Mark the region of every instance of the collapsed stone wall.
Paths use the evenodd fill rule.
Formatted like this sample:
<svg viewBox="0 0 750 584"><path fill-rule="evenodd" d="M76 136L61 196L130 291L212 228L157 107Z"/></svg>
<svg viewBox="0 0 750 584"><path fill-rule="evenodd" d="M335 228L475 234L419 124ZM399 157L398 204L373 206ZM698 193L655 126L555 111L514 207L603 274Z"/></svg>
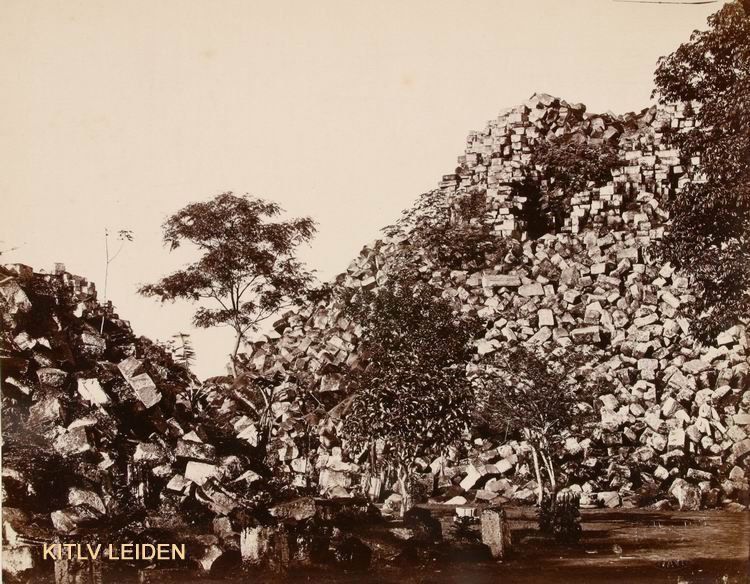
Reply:
<svg viewBox="0 0 750 584"><path fill-rule="evenodd" d="M586 435L564 436L567 487L584 493L584 503L615 505L673 500L682 507L712 506L748 500L750 408L747 322L740 322L706 346L692 336L686 310L695 293L688 278L651 257L649 245L663 236L669 217L665 204L691 180L700 180L698 158L685 162L667 140L668 134L693 127L683 105L653 108L623 116L586 114L585 108L545 95L534 95L527 103L501 113L484 131L471 133L456 173L444 176L438 189L425 194L382 239L367 247L332 284L333 288L377 289L404 260L442 290L462 310L475 310L487 325L487 334L477 341L477 360L521 343L550 354L578 344L590 350L592 373L606 378L613 389L595 401L600 423ZM250 375L280 378L288 389L311 385L325 404L347 403L341 375L358 361L358 325L345 319L335 295L284 315L274 326L276 333L249 346L244 367ZM536 142L566 135L591 144L609 142L617 147L622 161L605 185L590 185L571 199L572 210L560 231L529 240L523 218L525 201L513 184L539 173L530 164ZM447 498L531 501L535 485L529 472L528 447L522 440L503 444L476 438L450 458L424 463L424 479ZM491 267L452 269L438 263L416 234L417 227L440 223L472 191L484 194L484 208L469 221L491 227L497 237L519 240L517 254ZM322 441L316 465L321 492L343 494L359 488L360 467L342 451L337 434L345 407L338 406L319 422ZM293 437L280 432L277 439L285 446L287 470L294 477L310 472L308 458L301 459ZM293 417L292 403L279 403L279 418Z"/></svg>
<svg viewBox="0 0 750 584"><path fill-rule="evenodd" d="M611 114L589 115L582 104L572 104L545 94L536 94L524 104L503 111L481 132L469 133L465 155L459 157L459 166L455 174L444 176L440 185L441 189L484 188L491 201L489 216L497 232L509 236L523 237L526 227L516 215L526 201L515 193L514 185L534 173L531 163L535 143L570 135L587 144L610 143L618 149L622 164L613 170L611 180L584 190L573 197L571 213L566 219L562 231L578 233L585 227L604 225L611 227L627 226L639 232L644 241L661 237L661 232L652 229L650 218L640 213L622 214L631 203L644 201L645 193L652 195L648 200L657 216L654 226L668 218L663 203L680 192L685 182L691 180L691 168L700 162L695 158L687 168L682 165L679 151L670 146L666 138L670 133L684 131L694 126L694 120L686 115L686 105L680 104L648 108L639 114L616 115Z"/></svg>

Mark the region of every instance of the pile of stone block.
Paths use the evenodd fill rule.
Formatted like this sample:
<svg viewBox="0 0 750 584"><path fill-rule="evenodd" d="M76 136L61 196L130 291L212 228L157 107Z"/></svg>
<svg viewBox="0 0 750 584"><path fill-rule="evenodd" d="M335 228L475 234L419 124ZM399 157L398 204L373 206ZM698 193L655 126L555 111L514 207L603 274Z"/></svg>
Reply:
<svg viewBox="0 0 750 584"><path fill-rule="evenodd" d="M337 288L376 290L394 269L406 264L437 287L463 311L474 311L487 323L487 332L476 344L478 363L521 343L543 353L559 355L573 347L587 349L592 374L607 379L610 390L591 404L600 421L584 435L563 435L567 487L582 494L582 504L613 506L668 499L682 507L748 504L749 465L748 321L739 322L708 345L701 344L692 334L687 310L696 293L687 277L651 257L650 245L662 237L669 224L665 201L679 194L687 180L700 180L699 160L684 161L667 140L668 131L684 131L694 125L683 105L657 106L625 116L587 114L584 107L541 94L518 107L501 113L483 132L472 132L456 173L444 176L438 190L424 194L378 242L368 246L330 286ZM270 334L248 346L243 367L253 376L283 375L286 385L307 387L331 405L348 397L342 378L349 368L358 366L359 327L342 316L343 309L335 295L282 315ZM590 143L611 142L620 152L621 166L613 169L611 180L572 197L572 210L562 229L530 241L522 213L526 202L513 187L514 182L539 175L529 164L536 142L570 134ZM535 500L528 443L486 444L479 450L470 442L461 454L430 471L447 498ZM504 260L487 268L448 269L438 263L416 235L417 226L442 225L446 214L460 222L453 210L468 193L484 193L484 209L468 222L491 226L499 244L515 241ZM321 461L330 460L331 446L348 451L336 436L342 420L337 408L319 420ZM356 466L320 472L322 494L358 487ZM291 474L304 465L292 458L287 464ZM294 438L279 432L278 439L294 445ZM688 489L697 497L677 496Z"/></svg>
<svg viewBox="0 0 750 584"><path fill-rule="evenodd" d="M218 424L207 424L223 408L240 416L243 410L216 387L200 387L196 379L157 344L134 335L127 322L119 318L110 305L100 306L93 284L66 272L60 264L52 273L36 272L22 264L0 266L0 310L3 319L0 364L2 381L3 456L2 477L4 553L19 558L18 569L32 569L41 557L41 543L60 537L73 542L89 533L105 533L129 523L137 534L149 527L184 529L186 525L202 525L210 534L213 518L226 518L236 509L246 507L250 484L259 479L249 465L250 453L241 446L216 448ZM228 543L222 549L238 548L240 525L221 531ZM202 402L190 399L191 392L203 394Z"/></svg>
<svg viewBox="0 0 750 584"><path fill-rule="evenodd" d="M440 289L459 311L476 313L486 325L468 374L476 374L493 355L523 345L556 358L575 348L587 351L589 374L606 380L607 390L586 406L597 416L594 424L560 433L563 486L580 495L581 505L639 505L746 508L750 494L750 374L747 318L704 345L692 335L688 308L696 293L689 278L651 256L650 247L670 226L665 204L690 181L700 180L700 159L684 160L669 143L669 135L694 126L683 105L653 107L634 115L588 114L582 106L541 94L493 119L484 131L471 133L455 172L444 176L439 188L422 195L378 241L366 246L318 300L300 303L273 323L272 330L247 345L238 365L244 383L259 378L273 383L270 425L264 423L236 385L225 378L200 384L156 344L136 336L111 306L98 303L94 285L58 266L47 274L17 263L0 268L2 319L3 500L11 522L3 533L28 533L33 540L105 525L134 505L147 515L149 526L182 528L198 516L218 527L206 554L220 541L238 549L242 527L235 520L236 511L249 508L264 489L252 456L272 428L268 448L278 480L332 498L362 493L378 499L393 491L393 477L370 470L360 452L352 452L339 433L352 399L345 384L346 372L361 365L359 324L346 318L340 290L376 290L404 265ZM437 459L419 461L418 482L435 500L457 505L535 502L536 487L528 442L475 435ZM589 144L607 143L617 148L621 161L609 180L574 195L561 230L531 239L523 222L528 201L514 185L543 176L531 163L536 143L564 135ZM425 230L445 228L446 222L486 229L500 254L494 261L446 267L423 237ZM459 211L468 198L477 196L478 206L469 217Z"/></svg>
<svg viewBox="0 0 750 584"><path fill-rule="evenodd" d="M439 186L444 190L483 188L490 200L487 217L499 234L524 238L526 226L518 216L527 201L515 193L514 185L529 177L535 177L538 170L531 165L533 149L538 141L564 137L591 144L609 143L616 147L621 159L621 166L613 170L611 180L605 184L594 186L574 195L571 202L572 208L562 230L578 234L585 226L598 225L619 226L624 223L633 228L644 238L659 238L662 233L653 231L668 215L658 203L679 193L699 163L697 157L684 166L678 151L668 145L664 131L679 132L692 128L695 122L685 115L686 108L683 104L650 107L639 114L617 116L610 114L590 115L582 104L572 104L545 94L535 94L524 104L502 111L483 131L470 133L467 142L466 155L460 157L457 173L445 177ZM637 200L642 208L627 215L622 213L625 205Z"/></svg>

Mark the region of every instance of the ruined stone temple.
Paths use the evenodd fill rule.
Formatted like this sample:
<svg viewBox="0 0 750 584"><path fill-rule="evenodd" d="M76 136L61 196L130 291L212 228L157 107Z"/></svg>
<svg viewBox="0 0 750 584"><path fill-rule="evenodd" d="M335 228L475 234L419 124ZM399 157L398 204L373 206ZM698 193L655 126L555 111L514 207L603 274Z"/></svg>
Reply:
<svg viewBox="0 0 750 584"><path fill-rule="evenodd" d="M564 488L580 494L582 505L744 509L748 503L750 468L750 375L747 318L704 345L693 336L686 310L696 292L688 276L655 260L650 246L670 228L667 204L690 181L701 180L699 159L683 160L668 137L694 124L682 105L650 107L635 115L591 114L583 106L538 93L523 104L501 112L480 131L471 132L454 172L444 175L436 189L424 194L376 241L367 245L330 287L378 289L397 266L409 265L462 311L475 311L486 325L484 337L476 339L476 361L522 343L549 355L579 344L590 351L589 374L608 379L610 389L589 404L597 420L583 432L562 431ZM116 519L134 530L184 530L201 523L212 537L196 536L188 553L205 559L208 566L227 549L239 549L241 510L257 502L265 480L248 461L259 436L256 422L225 377L200 384L160 346L134 335L127 322L97 300L93 284L58 267L50 274L17 264L0 267L0 299L2 303L3 539L12 543L5 559L21 566L33 561L31 544ZM247 375L279 380L272 446L279 478L324 497L344 497L362 492L362 463L338 435L348 396L342 374L358 361L358 324L345 319L333 293L280 316L271 333L247 345L241 364ZM421 461L421 476L434 502L533 503L535 490L527 443L514 439L506 442L475 435L439 459ZM536 145L560 136L616 149L620 162L605 182L589 185L571 198L565 215L530 233L528 208L536 203L516 185L533 180L542 192L549 188L531 162ZM499 240L514 242L507 257L490 266L445 265L415 232L461 221L486 226ZM322 406L314 415L299 408L301 390L313 392ZM366 495L383 496L391 486L368 483ZM461 211L467 199L473 201L471 216ZM307 448L309 431L316 433L315 448ZM103 336L98 333L102 315L108 320Z"/></svg>

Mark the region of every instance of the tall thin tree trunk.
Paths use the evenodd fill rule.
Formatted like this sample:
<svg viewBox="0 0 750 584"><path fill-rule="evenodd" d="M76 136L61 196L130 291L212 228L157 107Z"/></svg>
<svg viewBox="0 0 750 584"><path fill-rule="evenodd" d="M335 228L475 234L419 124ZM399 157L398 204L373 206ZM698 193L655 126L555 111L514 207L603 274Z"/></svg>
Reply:
<svg viewBox="0 0 750 584"><path fill-rule="evenodd" d="M109 256L108 241L108 234L105 228L105 261L106 259L105 268L104 288L103 303L104 309L100 326L100 335L102 335L105 321L106 309L107 296L108 278Z"/></svg>
<svg viewBox="0 0 750 584"><path fill-rule="evenodd" d="M408 472L405 465L400 465L397 470L397 478L402 497L401 511L400 516L403 518L410 507L410 499L408 491Z"/></svg>
<svg viewBox="0 0 750 584"><path fill-rule="evenodd" d="M231 363L230 364L232 371L233 377L236 379L238 375L236 364L237 357L243 336L241 332L238 331L236 336L235 343L233 350L230 356Z"/></svg>
<svg viewBox="0 0 750 584"><path fill-rule="evenodd" d="M553 465L549 453L543 452L545 451L540 451L540 455L541 455L545 465L548 475L550 479L551 489L551 493L553 497L556 495L557 489L556 482L556 478Z"/></svg>
<svg viewBox="0 0 750 584"><path fill-rule="evenodd" d="M535 472L537 480L537 504L541 505L543 497L543 485L538 456L537 449L535 446L532 446L532 455Z"/></svg>

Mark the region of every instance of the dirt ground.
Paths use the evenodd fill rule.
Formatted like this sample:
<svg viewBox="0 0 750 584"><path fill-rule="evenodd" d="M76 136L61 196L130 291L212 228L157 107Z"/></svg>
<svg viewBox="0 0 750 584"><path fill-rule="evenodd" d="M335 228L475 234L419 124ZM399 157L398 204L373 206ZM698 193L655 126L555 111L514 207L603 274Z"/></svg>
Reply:
<svg viewBox="0 0 750 584"><path fill-rule="evenodd" d="M613 584L648 583L692 584L705 583L750 583L750 514L706 511L692 513L660 512L645 510L583 510L583 536L579 545L566 547L542 537L536 529L534 508L508 508L507 512L510 520L514 545L514 557L501 563L477 562L457 557L454 563L403 569L382 569L366 574L349 575L325 573L299 575L293 579L300 582L364 582L431 584L547 583L564 584L600 583ZM444 533L454 510L450 508L439 513L444 522Z"/></svg>
<svg viewBox="0 0 750 584"><path fill-rule="evenodd" d="M718 511L686 512L681 513L644 510L582 510L583 537L576 546L564 546L542 536L536 528L535 509L509 507L506 511L511 524L513 543L513 556L500 563L470 557L459 552L451 552L450 561L433 561L419 566L387 567L375 564L366 573L350 573L329 569L317 569L293 572L281 578L259 573L245 573L224 579L200 577L187 573L162 573L154 579L140 580L164 584L198 582L205 584L273 583L277 582L355 584L537 584L586 584L593 583L616 584L660 583L667 584L750 584L750 513L734 513ZM435 504L430 511L442 521L444 535L450 539L454 508ZM128 583L140 581L135 575L113 574L105 568L104 582Z"/></svg>
<svg viewBox="0 0 750 584"><path fill-rule="evenodd" d="M750 515L718 512L678 513L625 510L619 511L583 510L583 538L578 546L565 548L540 537L535 528L533 509L508 509L515 548L514 558L491 570L446 571L445 578L437 577L435 581L476 583L497 581L526 583L537 582L605 582L609 583L646 582L651 583L750 582Z"/></svg>

